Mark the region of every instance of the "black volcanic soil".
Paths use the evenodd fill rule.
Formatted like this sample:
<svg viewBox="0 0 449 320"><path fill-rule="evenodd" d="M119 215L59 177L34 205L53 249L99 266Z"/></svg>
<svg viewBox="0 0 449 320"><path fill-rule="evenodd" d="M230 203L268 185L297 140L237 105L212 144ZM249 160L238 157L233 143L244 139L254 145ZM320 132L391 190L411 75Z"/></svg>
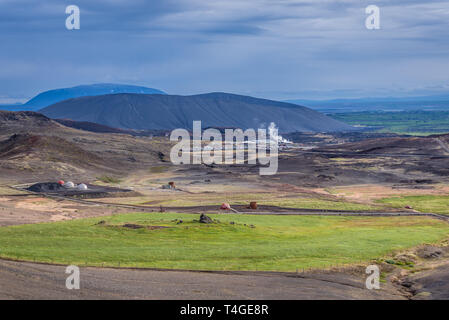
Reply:
<svg viewBox="0 0 449 320"><path fill-rule="evenodd" d="M399 156L417 155L438 156L449 156L448 152L437 142L437 138L443 141L447 141L449 135L440 135L442 136L420 137L394 137L371 139L356 142L324 147L315 149L315 151L320 152L354 153L363 154L393 154Z"/></svg>
<svg viewBox="0 0 449 320"><path fill-rule="evenodd" d="M107 197L118 196L118 195L123 196L129 194L129 195L138 196L139 194L129 189L125 189L112 187L87 184L87 190L79 190L75 187L76 188L67 188L55 182L42 182L34 184L27 188L27 190L32 192L66 197L81 198L86 199Z"/></svg>
<svg viewBox="0 0 449 320"><path fill-rule="evenodd" d="M395 137L371 139L350 143L325 146L309 150L293 150L285 152L279 158L279 170L276 177L284 182L296 185L313 187L320 186L330 186L360 184L398 184L423 185L449 181L449 151L444 147L448 147L449 135L427 137Z"/></svg>
<svg viewBox="0 0 449 320"><path fill-rule="evenodd" d="M303 132L281 133L284 138L290 141L304 145L317 147L318 146L323 146L337 144L348 143L361 141L369 139L386 138L395 138L400 136L394 133L382 133L366 131L361 131L338 132L326 133L321 133L319 134L307 132Z"/></svg>

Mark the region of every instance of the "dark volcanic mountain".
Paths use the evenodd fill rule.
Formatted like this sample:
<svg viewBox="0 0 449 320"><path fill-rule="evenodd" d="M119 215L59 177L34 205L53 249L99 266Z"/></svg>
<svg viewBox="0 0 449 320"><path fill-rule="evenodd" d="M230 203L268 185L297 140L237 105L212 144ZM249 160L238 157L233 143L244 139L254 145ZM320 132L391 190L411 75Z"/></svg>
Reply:
<svg viewBox="0 0 449 320"><path fill-rule="evenodd" d="M350 126L330 118L320 113L304 107L292 104L238 95L222 93L211 93L191 96L131 94L119 94L77 98L61 102L40 110L40 112L51 118L61 118L79 121L89 121L116 128L144 130L151 129L165 129L169 130L177 128L191 129L193 120L201 120L203 127L235 127L244 129L268 127L272 121L279 127L280 132L292 132L296 131L309 132L325 132L354 130Z"/></svg>

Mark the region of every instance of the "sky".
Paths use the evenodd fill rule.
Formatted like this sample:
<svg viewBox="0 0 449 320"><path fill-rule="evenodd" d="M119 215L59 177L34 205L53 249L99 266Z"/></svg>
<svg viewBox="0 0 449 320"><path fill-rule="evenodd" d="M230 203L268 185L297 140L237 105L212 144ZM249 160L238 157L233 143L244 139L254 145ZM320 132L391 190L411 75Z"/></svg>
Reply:
<svg viewBox="0 0 449 320"><path fill-rule="evenodd" d="M445 0L229 0L74 0L67 1L45 0L0 0L0 103L11 103L25 101L40 92L51 89L94 83L122 83L140 85L159 89L171 94L185 95L220 91L280 100L293 99L318 99L423 95L449 92L449 1ZM380 30L368 30L365 25L367 15L364 10L369 4L380 7ZM80 30L67 30L65 24L68 15L64 12L68 5L77 5L80 9Z"/></svg>

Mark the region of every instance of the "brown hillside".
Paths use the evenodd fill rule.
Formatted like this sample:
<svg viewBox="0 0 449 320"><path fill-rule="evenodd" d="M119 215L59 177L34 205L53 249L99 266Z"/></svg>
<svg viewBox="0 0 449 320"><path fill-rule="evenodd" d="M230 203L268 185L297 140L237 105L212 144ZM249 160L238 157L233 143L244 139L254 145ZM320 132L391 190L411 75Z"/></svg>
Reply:
<svg viewBox="0 0 449 320"><path fill-rule="evenodd" d="M0 159L9 160L17 160L26 158L36 160L66 162L84 167L88 167L94 165L104 165L103 159L94 154L86 151L72 143L55 136L54 137L26 134L15 134L7 140L0 142Z"/></svg>

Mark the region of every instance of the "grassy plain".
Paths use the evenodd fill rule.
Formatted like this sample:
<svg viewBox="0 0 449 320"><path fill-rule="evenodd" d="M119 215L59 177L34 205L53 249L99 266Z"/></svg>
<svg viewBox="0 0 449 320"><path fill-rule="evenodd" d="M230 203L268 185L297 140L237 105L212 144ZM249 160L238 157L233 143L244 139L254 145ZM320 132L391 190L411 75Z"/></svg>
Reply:
<svg viewBox="0 0 449 320"><path fill-rule="evenodd" d="M449 215L449 195L415 195L411 196L400 196L381 199L376 202L394 207L399 208L404 208L405 206L409 206L416 210L421 212L434 213Z"/></svg>
<svg viewBox="0 0 449 320"><path fill-rule="evenodd" d="M110 266L150 267L159 268L210 270L251 270L292 271L303 268L321 268L337 264L349 264L379 258L392 252L425 243L434 243L449 237L449 228L446 222L424 217L328 217L306 216L266 216L219 214L209 216L219 221L213 224L199 224L199 215L171 213L130 213L110 216L40 224L14 226L0 228L0 257L77 265ZM123 224L136 224L145 227L138 229L126 228ZM151 230L147 226L161 226L166 228ZM101 219L106 223L98 224Z"/></svg>

